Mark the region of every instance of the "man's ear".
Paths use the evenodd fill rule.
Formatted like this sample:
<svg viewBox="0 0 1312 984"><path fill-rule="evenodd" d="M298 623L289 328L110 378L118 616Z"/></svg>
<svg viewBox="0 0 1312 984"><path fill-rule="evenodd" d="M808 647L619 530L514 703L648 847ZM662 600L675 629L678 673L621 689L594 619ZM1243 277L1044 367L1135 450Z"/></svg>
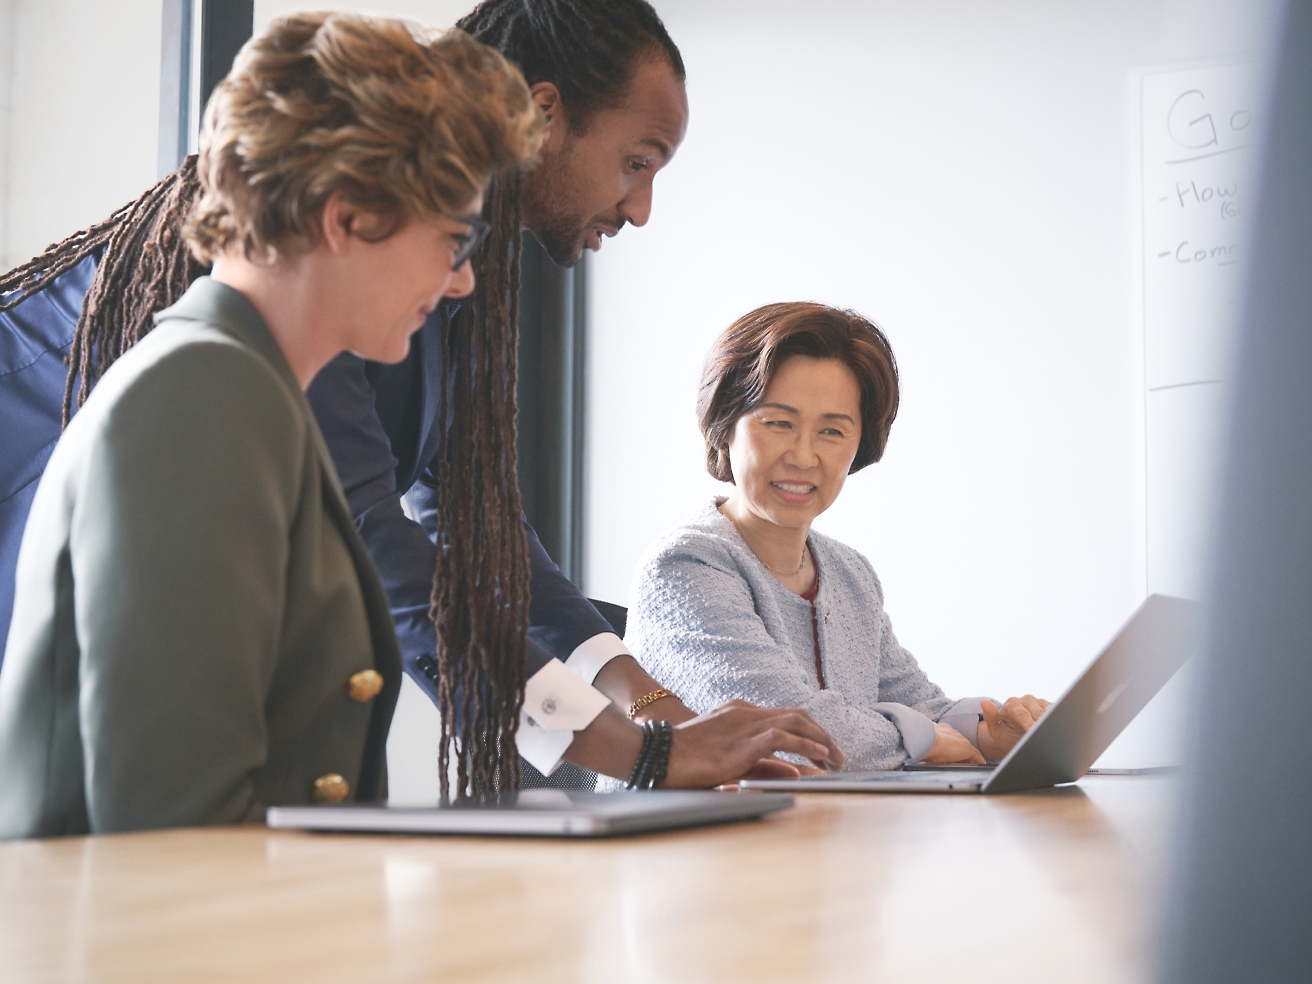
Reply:
<svg viewBox="0 0 1312 984"><path fill-rule="evenodd" d="M549 152L559 148L569 127L569 122L559 90L553 82L541 81L534 84L530 89L531 101L543 112L547 121L547 137L545 149Z"/></svg>
<svg viewBox="0 0 1312 984"><path fill-rule="evenodd" d="M346 251L352 232L353 225L358 219L358 209L346 201L342 190L333 191L320 211L319 220L319 231L322 243L327 247L330 254L339 255Z"/></svg>

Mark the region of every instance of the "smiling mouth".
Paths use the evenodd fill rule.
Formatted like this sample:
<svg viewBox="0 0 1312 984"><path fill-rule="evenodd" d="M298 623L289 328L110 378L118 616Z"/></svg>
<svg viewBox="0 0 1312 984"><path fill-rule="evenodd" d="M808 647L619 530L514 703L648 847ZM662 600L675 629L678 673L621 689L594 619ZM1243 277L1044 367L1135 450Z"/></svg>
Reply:
<svg viewBox="0 0 1312 984"><path fill-rule="evenodd" d="M602 225L594 225L589 228L585 237L585 243L589 249L596 251L600 249L604 238L614 238L623 226L623 221L619 226L614 228Z"/></svg>
<svg viewBox="0 0 1312 984"><path fill-rule="evenodd" d="M772 482L771 485L787 493L797 495L805 495L815 491L817 487L811 484L805 483Z"/></svg>

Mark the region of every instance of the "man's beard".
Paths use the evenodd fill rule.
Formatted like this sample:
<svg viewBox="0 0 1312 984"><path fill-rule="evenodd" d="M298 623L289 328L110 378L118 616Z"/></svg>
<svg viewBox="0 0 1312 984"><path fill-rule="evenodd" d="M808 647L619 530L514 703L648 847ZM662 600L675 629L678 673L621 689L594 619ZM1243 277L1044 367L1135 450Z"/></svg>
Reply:
<svg viewBox="0 0 1312 984"><path fill-rule="evenodd" d="M523 192L526 223L553 262L568 269L578 263L582 256L589 216L575 214L576 208L571 205L569 176L574 140L572 136L568 136L559 154L545 160L528 175Z"/></svg>
<svg viewBox="0 0 1312 984"><path fill-rule="evenodd" d="M584 248L583 220L563 216L546 223L542 222L537 223L541 228L530 228L535 237L551 259L556 265L567 268L574 266L580 261Z"/></svg>

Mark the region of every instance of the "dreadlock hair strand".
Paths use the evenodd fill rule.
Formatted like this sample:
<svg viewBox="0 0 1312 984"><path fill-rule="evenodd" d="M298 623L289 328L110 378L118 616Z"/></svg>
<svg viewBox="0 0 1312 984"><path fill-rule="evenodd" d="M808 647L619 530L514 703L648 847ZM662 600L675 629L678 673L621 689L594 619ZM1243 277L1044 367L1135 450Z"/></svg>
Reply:
<svg viewBox="0 0 1312 984"><path fill-rule="evenodd" d="M438 758L442 796L447 796L451 751L456 750L456 794L479 796L519 787L520 773L515 741L525 686L530 572L516 471L515 430L519 285L520 175L512 172L494 180L486 196L485 213L494 228L473 259L479 271L474 293L449 322L444 348L454 368L451 387L442 387L438 419L451 421L448 449L438 459L437 542L445 546L439 553L431 610L438 640L439 702L443 731Z"/></svg>
<svg viewBox="0 0 1312 984"><path fill-rule="evenodd" d="M482 796L519 787L520 773L515 741L525 682L530 595L530 573L516 468L515 434L522 174L508 173L495 178L485 197L485 216L494 229L474 257L476 289L448 323L444 350L453 368L451 386L441 388L439 420L450 422L446 447L438 457L437 561L431 607L438 640L439 700L443 733L438 757L442 796L448 796L451 754L455 753L456 795ZM623 101L640 56L664 51L680 80L686 75L681 56L646 0L485 0L456 25L521 67L528 85L545 80L557 85L575 131L584 129L593 113Z"/></svg>
<svg viewBox="0 0 1312 984"><path fill-rule="evenodd" d="M71 414L74 380L80 377L76 405L83 406L92 388L109 366L153 328L153 315L175 303L195 280L209 269L186 249L181 233L183 221L199 195L195 156L189 157L180 169L159 183L134 204L110 240L84 302L69 358L69 374L64 397L63 416L65 427Z"/></svg>
<svg viewBox="0 0 1312 984"><path fill-rule="evenodd" d="M65 239L49 246L41 253L0 276L0 311L9 310L47 286L86 257L94 254L103 248L119 225L124 215L139 202L134 202L116 211L110 218L71 235Z"/></svg>
<svg viewBox="0 0 1312 984"><path fill-rule="evenodd" d="M175 303L195 279L208 270L187 251L180 234L183 221L199 194L195 156L190 157L176 170L132 202L115 211L108 219L71 235L0 278L0 311L9 309L45 287L86 258L99 254L96 274L84 298L68 358L69 368L62 405L62 423L66 426L72 414L75 389L77 407L83 406L92 388L112 363L153 328L153 314Z"/></svg>

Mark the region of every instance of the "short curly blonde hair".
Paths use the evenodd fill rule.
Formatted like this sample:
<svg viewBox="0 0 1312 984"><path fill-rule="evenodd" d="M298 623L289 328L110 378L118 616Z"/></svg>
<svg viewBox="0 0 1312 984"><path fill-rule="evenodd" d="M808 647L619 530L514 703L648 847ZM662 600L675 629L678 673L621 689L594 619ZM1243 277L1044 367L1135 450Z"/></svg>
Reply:
<svg viewBox="0 0 1312 984"><path fill-rule="evenodd" d="M534 106L520 72L497 52L457 30L439 33L406 21L344 13L298 13L273 21L263 34L246 43L207 105L200 141L199 173L202 193L186 224L185 235L192 252L207 265L221 252L235 246L249 259L269 263L280 254L317 243L316 215L333 192L341 190L348 201L399 222L461 213L496 174L530 166L546 133L541 113Z"/></svg>

